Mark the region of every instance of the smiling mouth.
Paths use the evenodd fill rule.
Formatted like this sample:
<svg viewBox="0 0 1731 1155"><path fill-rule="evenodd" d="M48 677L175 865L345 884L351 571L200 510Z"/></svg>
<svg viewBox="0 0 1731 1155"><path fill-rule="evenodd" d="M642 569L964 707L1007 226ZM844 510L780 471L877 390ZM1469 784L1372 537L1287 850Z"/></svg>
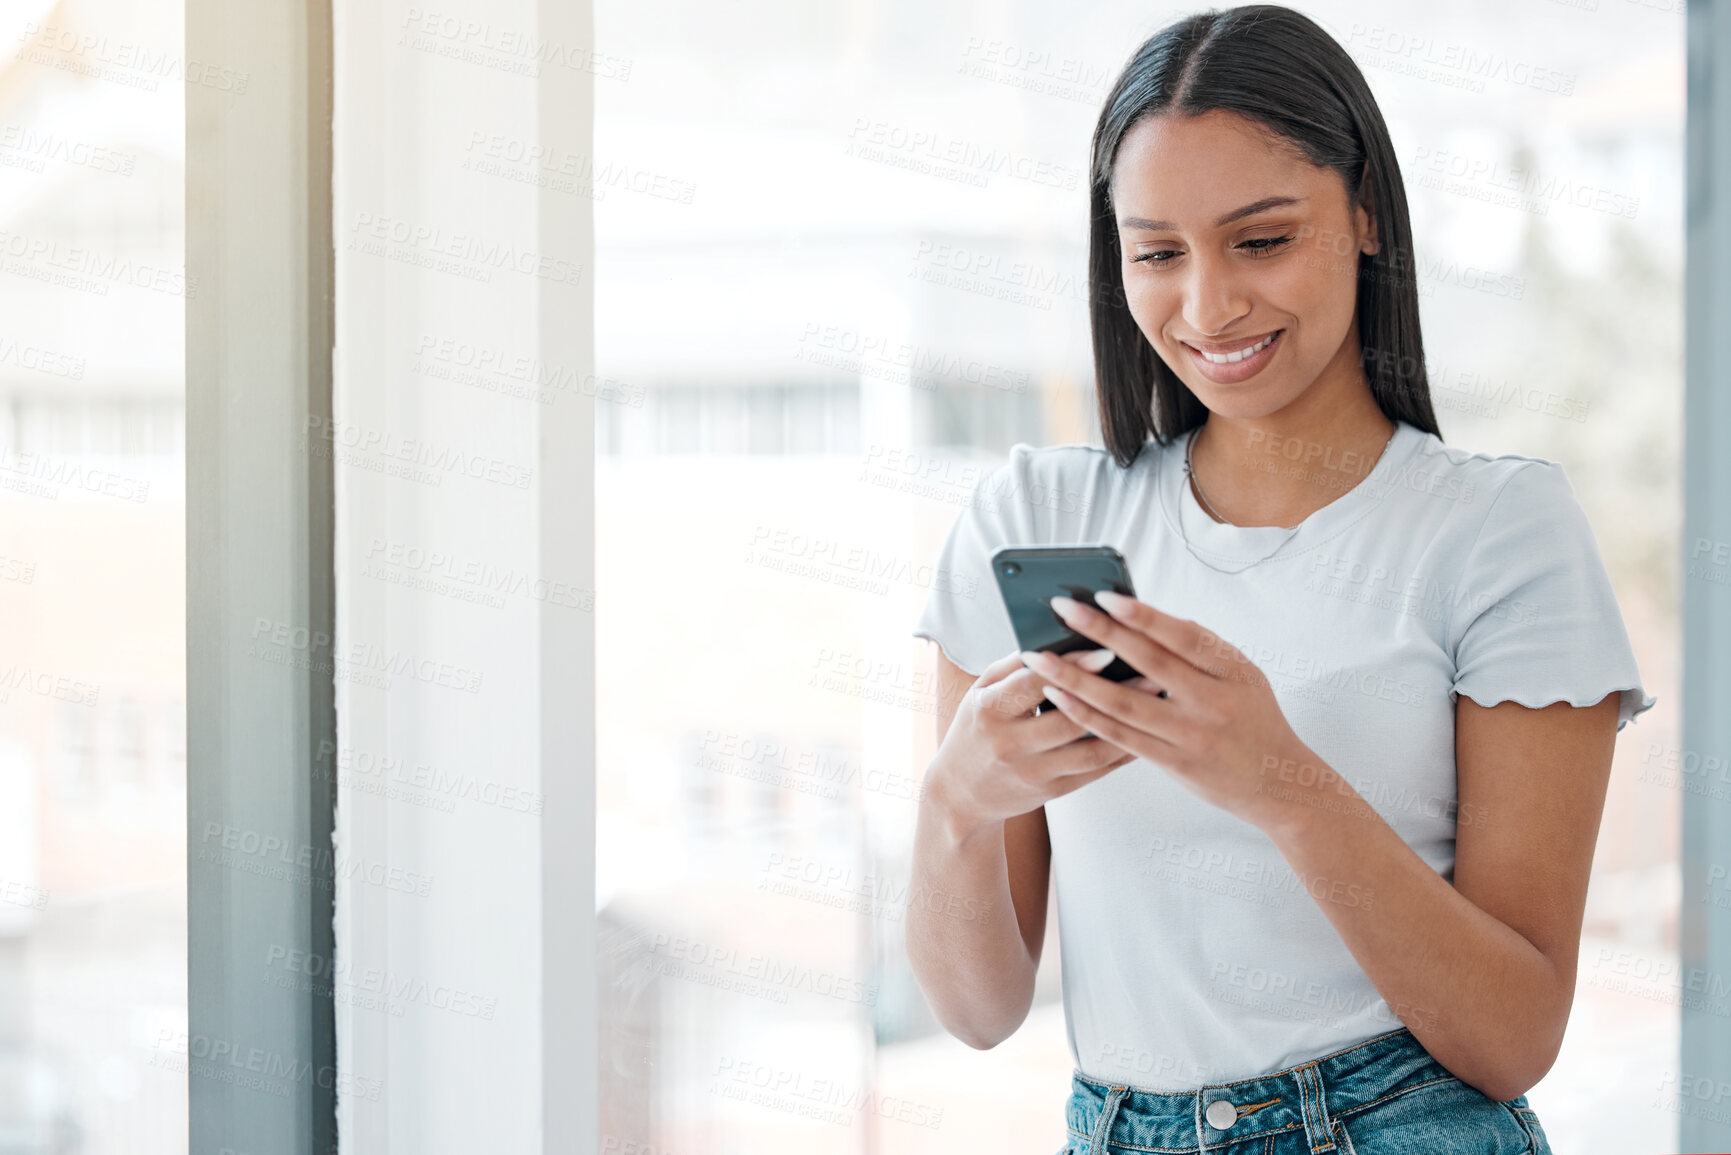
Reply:
<svg viewBox="0 0 1731 1155"><path fill-rule="evenodd" d="M1215 364L1229 364L1236 363L1256 354L1269 345L1283 330L1276 330L1257 341L1241 348L1227 353L1213 353L1198 349L1194 345L1189 346L1196 354Z"/></svg>

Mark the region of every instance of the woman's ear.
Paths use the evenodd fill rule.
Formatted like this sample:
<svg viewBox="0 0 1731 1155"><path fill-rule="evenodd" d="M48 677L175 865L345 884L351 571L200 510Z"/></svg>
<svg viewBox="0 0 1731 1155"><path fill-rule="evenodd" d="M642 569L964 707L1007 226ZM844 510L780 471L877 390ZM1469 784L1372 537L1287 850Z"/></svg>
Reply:
<svg viewBox="0 0 1731 1155"><path fill-rule="evenodd" d="M1357 215L1359 230L1364 236L1361 246L1361 252L1368 254L1373 254L1379 251L1380 245L1378 235L1376 217L1370 204L1369 166L1367 160L1360 182L1361 193L1360 202L1355 211Z"/></svg>

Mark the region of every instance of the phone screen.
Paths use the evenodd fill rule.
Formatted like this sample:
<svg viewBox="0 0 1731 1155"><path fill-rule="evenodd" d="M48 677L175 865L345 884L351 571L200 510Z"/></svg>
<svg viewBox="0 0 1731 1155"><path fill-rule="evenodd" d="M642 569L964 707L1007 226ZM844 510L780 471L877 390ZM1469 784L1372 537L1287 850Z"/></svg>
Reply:
<svg viewBox="0 0 1731 1155"><path fill-rule="evenodd" d="M1048 604L1053 596L1063 595L1096 607L1094 592L1108 589L1135 596L1122 556L1110 546L1076 546L1072 547L1006 547L993 555L993 569L1020 648L1027 650L1048 650L1058 653L1085 648L1098 648L1098 644L1070 629Z"/></svg>

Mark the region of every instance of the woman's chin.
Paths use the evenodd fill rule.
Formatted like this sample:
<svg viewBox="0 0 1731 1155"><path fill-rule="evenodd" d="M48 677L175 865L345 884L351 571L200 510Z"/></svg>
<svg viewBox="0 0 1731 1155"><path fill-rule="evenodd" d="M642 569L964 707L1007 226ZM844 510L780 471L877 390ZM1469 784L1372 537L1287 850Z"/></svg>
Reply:
<svg viewBox="0 0 1731 1155"><path fill-rule="evenodd" d="M1286 407L1297 396L1279 387L1277 383L1257 381L1247 381L1237 385L1222 385L1206 381L1204 389L1187 382L1192 392L1210 412L1227 418L1248 420L1266 417Z"/></svg>

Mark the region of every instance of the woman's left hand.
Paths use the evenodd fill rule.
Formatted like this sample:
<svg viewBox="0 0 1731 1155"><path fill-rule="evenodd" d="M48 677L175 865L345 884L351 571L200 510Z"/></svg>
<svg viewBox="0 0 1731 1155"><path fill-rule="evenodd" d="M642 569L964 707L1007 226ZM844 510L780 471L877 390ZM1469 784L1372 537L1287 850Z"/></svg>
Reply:
<svg viewBox="0 0 1731 1155"><path fill-rule="evenodd" d="M1322 764L1288 725L1266 676L1239 650L1194 622L1166 614L1134 598L1103 590L1095 596L1107 614L1065 597L1054 597L1050 603L1072 629L1112 651L1145 677L1132 684L1116 683L1049 654L1024 652L1024 663L1048 679L1047 696L1064 714L1090 732L1130 752L1172 769L1187 786L1206 800L1266 830L1290 813L1292 789L1280 787L1295 766Z"/></svg>

